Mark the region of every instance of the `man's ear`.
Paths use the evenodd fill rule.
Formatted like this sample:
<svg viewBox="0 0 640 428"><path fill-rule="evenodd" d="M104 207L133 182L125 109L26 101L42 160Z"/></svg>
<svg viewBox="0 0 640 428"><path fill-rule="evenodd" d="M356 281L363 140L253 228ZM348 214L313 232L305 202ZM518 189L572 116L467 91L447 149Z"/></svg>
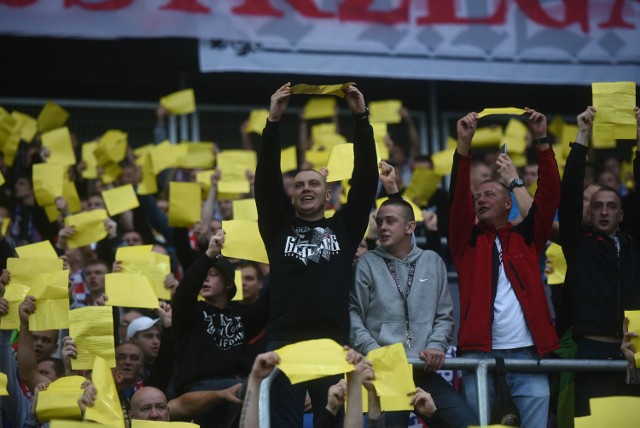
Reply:
<svg viewBox="0 0 640 428"><path fill-rule="evenodd" d="M327 189L325 199L326 202L329 202L331 199L332 191L329 189Z"/></svg>
<svg viewBox="0 0 640 428"><path fill-rule="evenodd" d="M508 197L505 202L505 207L509 210L511 210L513 207L513 199L510 197Z"/></svg>
<svg viewBox="0 0 640 428"><path fill-rule="evenodd" d="M417 226L417 221L410 221L409 223L408 221L406 228L406 232L408 235L412 234Z"/></svg>
<svg viewBox="0 0 640 428"><path fill-rule="evenodd" d="M624 215L624 211L621 209L618 216L619 217L618 221L621 222L623 221Z"/></svg>

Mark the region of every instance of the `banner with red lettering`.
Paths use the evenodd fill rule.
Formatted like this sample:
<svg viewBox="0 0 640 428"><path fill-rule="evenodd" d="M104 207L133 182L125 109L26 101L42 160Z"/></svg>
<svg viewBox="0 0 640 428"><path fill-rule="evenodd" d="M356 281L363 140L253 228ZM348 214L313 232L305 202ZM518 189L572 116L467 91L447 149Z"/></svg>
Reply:
<svg viewBox="0 0 640 428"><path fill-rule="evenodd" d="M640 81L640 0L0 0L0 34L96 38L181 36L201 39L200 60L202 71L243 71L433 79L565 84L583 84L595 81Z"/></svg>

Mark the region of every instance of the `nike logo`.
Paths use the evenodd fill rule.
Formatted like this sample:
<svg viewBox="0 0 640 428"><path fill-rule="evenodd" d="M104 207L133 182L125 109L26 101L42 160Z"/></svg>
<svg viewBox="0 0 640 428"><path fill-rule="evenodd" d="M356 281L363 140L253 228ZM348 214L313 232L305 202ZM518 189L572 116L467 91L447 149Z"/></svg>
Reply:
<svg viewBox="0 0 640 428"><path fill-rule="evenodd" d="M419 280L420 282L424 282L428 280L428 278L420 278Z"/></svg>

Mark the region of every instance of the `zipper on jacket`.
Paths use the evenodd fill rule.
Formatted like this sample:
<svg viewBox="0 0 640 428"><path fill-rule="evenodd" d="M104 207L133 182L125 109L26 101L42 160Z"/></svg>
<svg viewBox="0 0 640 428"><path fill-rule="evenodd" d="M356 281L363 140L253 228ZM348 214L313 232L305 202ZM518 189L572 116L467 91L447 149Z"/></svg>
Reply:
<svg viewBox="0 0 640 428"><path fill-rule="evenodd" d="M511 260L509 260L509 265L517 280L517 281L522 289L524 290L525 288L523 283Z"/></svg>
<svg viewBox="0 0 640 428"><path fill-rule="evenodd" d="M470 307L470 302L468 302L466 307L463 319L466 321L467 317Z"/></svg>

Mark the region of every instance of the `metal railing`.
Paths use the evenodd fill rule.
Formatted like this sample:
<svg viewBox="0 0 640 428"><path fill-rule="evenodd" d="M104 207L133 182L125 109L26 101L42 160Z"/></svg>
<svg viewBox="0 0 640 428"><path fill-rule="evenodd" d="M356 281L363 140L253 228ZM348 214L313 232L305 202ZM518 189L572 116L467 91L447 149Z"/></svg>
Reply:
<svg viewBox="0 0 640 428"><path fill-rule="evenodd" d="M554 372L625 372L627 368L627 361L592 360L580 359L546 359L534 360L504 359L506 370L517 372L547 373ZM459 358L447 358L444 363L442 369L447 369L475 371L477 380L477 392L480 426L489 426L488 401L488 371L495 369L495 359ZM281 371L276 367L272 373L262 382L260 390L259 407L259 428L270 428L270 388L274 379ZM418 359L409 359L409 363L415 366L422 367L425 363Z"/></svg>

